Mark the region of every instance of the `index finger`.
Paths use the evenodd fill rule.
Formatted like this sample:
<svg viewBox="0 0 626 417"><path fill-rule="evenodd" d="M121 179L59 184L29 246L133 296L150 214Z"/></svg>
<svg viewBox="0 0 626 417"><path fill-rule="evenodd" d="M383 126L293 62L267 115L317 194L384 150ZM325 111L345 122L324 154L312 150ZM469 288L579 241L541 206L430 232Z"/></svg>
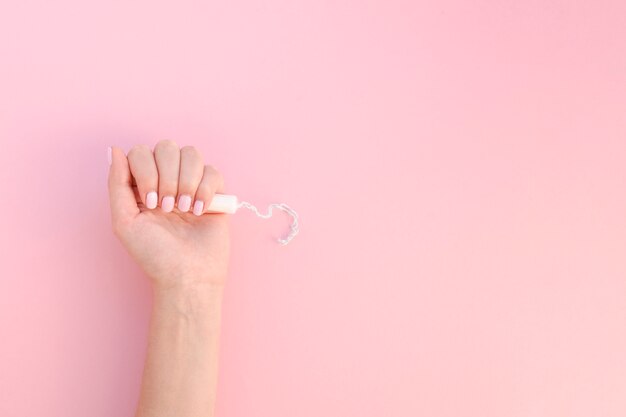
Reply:
<svg viewBox="0 0 626 417"><path fill-rule="evenodd" d="M121 149L116 147L110 147L110 159L111 163L109 172L108 185L111 213L114 230L118 231L121 226L135 217L140 211L137 204L132 186L132 179L129 165L127 157Z"/></svg>

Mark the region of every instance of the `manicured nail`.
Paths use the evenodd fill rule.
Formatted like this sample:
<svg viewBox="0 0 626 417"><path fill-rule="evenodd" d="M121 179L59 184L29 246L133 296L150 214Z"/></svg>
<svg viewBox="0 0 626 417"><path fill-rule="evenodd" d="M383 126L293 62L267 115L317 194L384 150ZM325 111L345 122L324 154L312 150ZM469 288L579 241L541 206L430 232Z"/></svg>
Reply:
<svg viewBox="0 0 626 417"><path fill-rule="evenodd" d="M193 210L193 214L197 216L203 215L202 214L204 206L204 202L199 200L196 200L194 204Z"/></svg>
<svg viewBox="0 0 626 417"><path fill-rule="evenodd" d="M183 195L179 197L178 205L178 209L182 212L188 212L191 206L191 197L188 195Z"/></svg>
<svg viewBox="0 0 626 417"><path fill-rule="evenodd" d="M158 197L156 191L152 191L146 194L146 207L150 209L153 209L157 207Z"/></svg>
<svg viewBox="0 0 626 417"><path fill-rule="evenodd" d="M162 199L161 208L162 206L163 211L167 212L171 212L173 210L175 202L175 198L172 196L167 196Z"/></svg>
<svg viewBox="0 0 626 417"><path fill-rule="evenodd" d="M112 148L110 147L108 147L107 152L108 162L110 166L112 163Z"/></svg>

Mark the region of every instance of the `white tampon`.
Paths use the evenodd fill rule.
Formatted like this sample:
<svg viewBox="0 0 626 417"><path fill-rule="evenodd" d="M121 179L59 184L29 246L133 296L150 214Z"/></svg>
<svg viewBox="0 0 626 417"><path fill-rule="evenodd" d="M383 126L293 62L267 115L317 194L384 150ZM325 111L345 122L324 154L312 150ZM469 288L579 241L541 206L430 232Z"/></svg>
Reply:
<svg viewBox="0 0 626 417"><path fill-rule="evenodd" d="M237 211L238 207L238 199L236 195L218 194L216 193L213 198L208 208L207 207L207 212L214 213L224 213L233 214Z"/></svg>
<svg viewBox="0 0 626 417"><path fill-rule="evenodd" d="M298 220L298 214L292 209L284 203L276 204L271 204L268 208L267 214L261 214L255 206L245 201L239 202L237 196L233 195L221 194L216 193L207 209L207 212L212 213L220 213L235 214L240 207L244 207L251 210L259 217L266 219L271 217L273 208L276 208L285 212L292 217L292 222L290 226L290 233L283 238L279 238L278 241L281 245L286 245L296 236L299 231Z"/></svg>

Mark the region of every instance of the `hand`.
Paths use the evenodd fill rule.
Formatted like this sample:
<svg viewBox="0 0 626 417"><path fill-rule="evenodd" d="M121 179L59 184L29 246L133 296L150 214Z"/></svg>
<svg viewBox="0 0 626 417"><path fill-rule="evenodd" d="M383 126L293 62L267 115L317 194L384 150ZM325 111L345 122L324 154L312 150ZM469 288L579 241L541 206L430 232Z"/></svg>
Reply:
<svg viewBox="0 0 626 417"><path fill-rule="evenodd" d="M175 142L166 140L157 143L153 152L147 145L134 146L126 156L122 150L115 147L111 148L111 166L109 174L109 191L113 230L131 255L160 289L208 284L222 286L226 279L229 255L228 215L219 213L206 214L206 210L216 192L223 192L223 179L220 173L210 165L205 166L198 151L192 147L179 148Z"/></svg>

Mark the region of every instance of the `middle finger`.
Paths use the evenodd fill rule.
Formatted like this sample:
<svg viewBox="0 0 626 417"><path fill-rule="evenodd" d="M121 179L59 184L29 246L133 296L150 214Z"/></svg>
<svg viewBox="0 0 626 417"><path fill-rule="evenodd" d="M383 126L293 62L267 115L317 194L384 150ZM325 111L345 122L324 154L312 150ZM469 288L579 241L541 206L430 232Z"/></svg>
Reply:
<svg viewBox="0 0 626 417"><path fill-rule="evenodd" d="M161 208L166 212L171 212L175 204L175 197L178 192L178 181L180 165L180 151L176 142L169 140L162 140L155 145L154 154L159 176L159 196L161 199Z"/></svg>

